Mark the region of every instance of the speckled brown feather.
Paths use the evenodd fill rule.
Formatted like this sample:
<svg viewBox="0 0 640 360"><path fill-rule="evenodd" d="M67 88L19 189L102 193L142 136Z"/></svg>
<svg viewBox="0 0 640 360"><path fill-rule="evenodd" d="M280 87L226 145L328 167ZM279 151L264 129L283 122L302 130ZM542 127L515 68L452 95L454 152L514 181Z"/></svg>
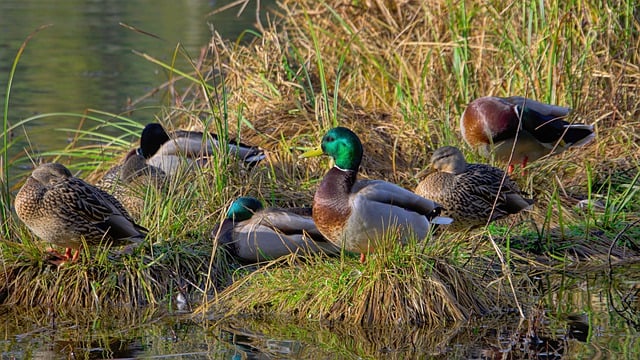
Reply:
<svg viewBox="0 0 640 360"><path fill-rule="evenodd" d="M131 216L135 219L140 219L145 205L145 197L146 189L150 186L161 192L167 182L167 176L162 170L146 163L146 159L132 150L125 158L123 163L114 166L106 172L104 176L97 182L95 186L113 195L126 209Z"/></svg>
<svg viewBox="0 0 640 360"><path fill-rule="evenodd" d="M144 238L146 230L135 223L118 200L111 195L75 177L62 165L54 163L49 163L38 166L27 180L16 196L15 206L18 216L36 235L44 240L60 246L79 249L83 237L88 244L94 245L107 240L115 245L121 245Z"/></svg>
<svg viewBox="0 0 640 360"><path fill-rule="evenodd" d="M440 203L444 207L443 214L453 218L455 222L447 227L454 232L482 226L492 221L517 213L533 205L533 200L525 199L517 185L499 169L492 166L481 164L467 164L460 150L454 147L444 147L437 150L432 156L431 165L439 171L427 175L418 185L415 190L417 194Z"/></svg>

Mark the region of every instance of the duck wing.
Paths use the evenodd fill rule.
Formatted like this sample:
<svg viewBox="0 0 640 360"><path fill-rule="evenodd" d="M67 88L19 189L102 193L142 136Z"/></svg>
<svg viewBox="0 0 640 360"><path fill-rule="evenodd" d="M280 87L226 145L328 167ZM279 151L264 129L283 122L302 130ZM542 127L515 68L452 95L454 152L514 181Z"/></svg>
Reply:
<svg viewBox="0 0 640 360"><path fill-rule="evenodd" d="M89 184L78 178L69 178L67 182L63 183L58 188L57 194L64 196L68 205L65 209L68 211L68 216L80 216L85 222L107 234L114 240L133 239L139 239L144 237L147 230L135 223L121 203L114 197L108 193Z"/></svg>
<svg viewBox="0 0 640 360"><path fill-rule="evenodd" d="M310 215L302 215L288 210L291 209L269 208L255 214L253 218L249 221L253 222L254 221L271 228L286 235L306 235L316 241L326 242L326 240L319 231ZM298 209L309 209L307 208L295 208Z"/></svg>
<svg viewBox="0 0 640 360"><path fill-rule="evenodd" d="M512 97L502 98L506 101L521 108L529 108L538 113L545 116L551 116L559 118L567 116L571 112L570 108L561 106L543 103L538 101L519 96L510 96Z"/></svg>
<svg viewBox="0 0 640 360"><path fill-rule="evenodd" d="M352 194L364 197L370 201L396 206L425 216L430 220L438 216L442 208L439 204L431 200L422 197L410 191L392 183L381 180L361 180L356 182L352 188Z"/></svg>

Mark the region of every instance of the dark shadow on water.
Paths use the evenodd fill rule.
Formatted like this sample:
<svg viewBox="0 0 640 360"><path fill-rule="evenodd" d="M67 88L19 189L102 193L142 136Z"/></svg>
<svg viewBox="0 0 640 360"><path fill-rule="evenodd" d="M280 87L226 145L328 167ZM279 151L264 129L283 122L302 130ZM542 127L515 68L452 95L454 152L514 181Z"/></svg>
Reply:
<svg viewBox="0 0 640 360"><path fill-rule="evenodd" d="M536 275L527 289L519 288L525 308L526 318L521 320L515 311L499 311L494 315L473 319L470 323L442 328L419 328L407 327L367 328L314 320L296 324L273 317L269 319L237 318L211 323L201 321L201 317L186 315L176 316L160 310L132 311L121 310L111 313L103 310L99 313L66 312L63 316L54 317L46 309L22 311L6 305L0 311L0 323L6 324L0 340L0 358L145 358L160 357L247 359L292 358L343 359L374 358L400 359L413 358L458 359L541 359L590 358L600 354L606 358L620 356L640 350L636 325L640 322L638 294L638 263L609 270L577 272L549 272Z"/></svg>

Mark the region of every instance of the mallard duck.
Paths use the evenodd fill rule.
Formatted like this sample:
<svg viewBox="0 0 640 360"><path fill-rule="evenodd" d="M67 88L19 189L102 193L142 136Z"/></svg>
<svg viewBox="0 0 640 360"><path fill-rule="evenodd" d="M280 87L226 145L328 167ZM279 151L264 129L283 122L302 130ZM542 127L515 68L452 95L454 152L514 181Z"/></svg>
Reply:
<svg viewBox="0 0 640 360"><path fill-rule="evenodd" d="M498 161L509 162L509 173L513 172L513 163L521 163L523 169L529 161L533 161L550 154L557 154L573 146L580 146L588 143L593 140L595 136L593 126L582 124L571 124L563 120L570 112L570 108L547 104L522 97L515 96L506 98L494 97L482 97L471 102L464 111L461 118L461 130L464 140L473 148L479 151L482 156L489 158L492 152ZM516 143L511 157L514 142Z"/></svg>
<svg viewBox="0 0 640 360"><path fill-rule="evenodd" d="M130 215L135 219L139 219L144 209L145 189L151 187L159 191L163 189L167 182L166 174L160 169L146 163L146 159L137 153L135 149L129 152L121 163L116 165L109 169L95 185L97 187L111 194L123 204Z"/></svg>
<svg viewBox="0 0 640 360"><path fill-rule="evenodd" d="M468 164L460 150L452 145L436 149L431 158L430 165L436 171L425 176L416 187L415 193L438 202L444 207L443 214L454 219L453 223L446 228L453 231L460 231L486 225L490 221L498 220L511 214L515 214L531 207L534 201L523 197L519 188L502 170L492 166L483 164Z"/></svg>
<svg viewBox="0 0 640 360"><path fill-rule="evenodd" d="M202 161L213 154L220 146L218 136L213 133L206 133L195 131L178 130L168 133L159 123L151 123L146 125L142 132L140 140L139 154L146 158L148 163L161 169L168 175L174 175L180 166L190 166L198 161ZM266 157L262 149L230 140L229 145L229 154L236 156L246 164L253 165L261 161Z"/></svg>
<svg viewBox="0 0 640 360"><path fill-rule="evenodd" d="M147 230L136 224L118 200L106 192L93 186L78 178L74 177L66 167L57 163L45 163L35 168L18 193L15 200L15 208L18 216L35 235L48 242L66 248L62 261L77 259L83 238L88 245L96 245L105 242L109 242L116 246L141 241L145 236ZM71 249L76 249L75 253L71 257Z"/></svg>
<svg viewBox="0 0 640 360"><path fill-rule="evenodd" d="M344 127L337 127L328 131L322 139L321 148L304 153L302 157L318 156L325 153L334 159L334 165L324 177L314 195L313 208L313 218L320 232L331 242L349 251L361 253L361 261L365 260L365 254L375 250L381 240L391 227L396 227L401 230L399 239L404 242L411 233L419 239L423 239L427 236L431 224L449 224L451 219L438 216L442 209L440 205L433 201L422 197L397 185L381 180L356 180L363 154L362 143L355 133Z"/></svg>
<svg viewBox="0 0 640 360"><path fill-rule="evenodd" d="M337 254L340 250L324 238L317 229L311 217L311 208L294 208L290 209L276 208L264 208L260 201L252 197L239 197L231 205L227 212L226 219L212 231L212 237L231 250L231 253L244 262L251 263L274 259L290 254L312 254L323 252L329 255Z"/></svg>

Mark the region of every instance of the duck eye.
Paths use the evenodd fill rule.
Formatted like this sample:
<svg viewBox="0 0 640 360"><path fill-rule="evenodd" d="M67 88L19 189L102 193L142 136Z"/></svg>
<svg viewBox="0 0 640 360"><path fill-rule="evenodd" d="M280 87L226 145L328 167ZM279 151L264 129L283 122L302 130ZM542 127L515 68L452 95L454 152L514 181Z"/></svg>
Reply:
<svg viewBox="0 0 640 360"><path fill-rule="evenodd" d="M329 136L325 139L329 142L331 142L335 140L332 136Z"/></svg>

